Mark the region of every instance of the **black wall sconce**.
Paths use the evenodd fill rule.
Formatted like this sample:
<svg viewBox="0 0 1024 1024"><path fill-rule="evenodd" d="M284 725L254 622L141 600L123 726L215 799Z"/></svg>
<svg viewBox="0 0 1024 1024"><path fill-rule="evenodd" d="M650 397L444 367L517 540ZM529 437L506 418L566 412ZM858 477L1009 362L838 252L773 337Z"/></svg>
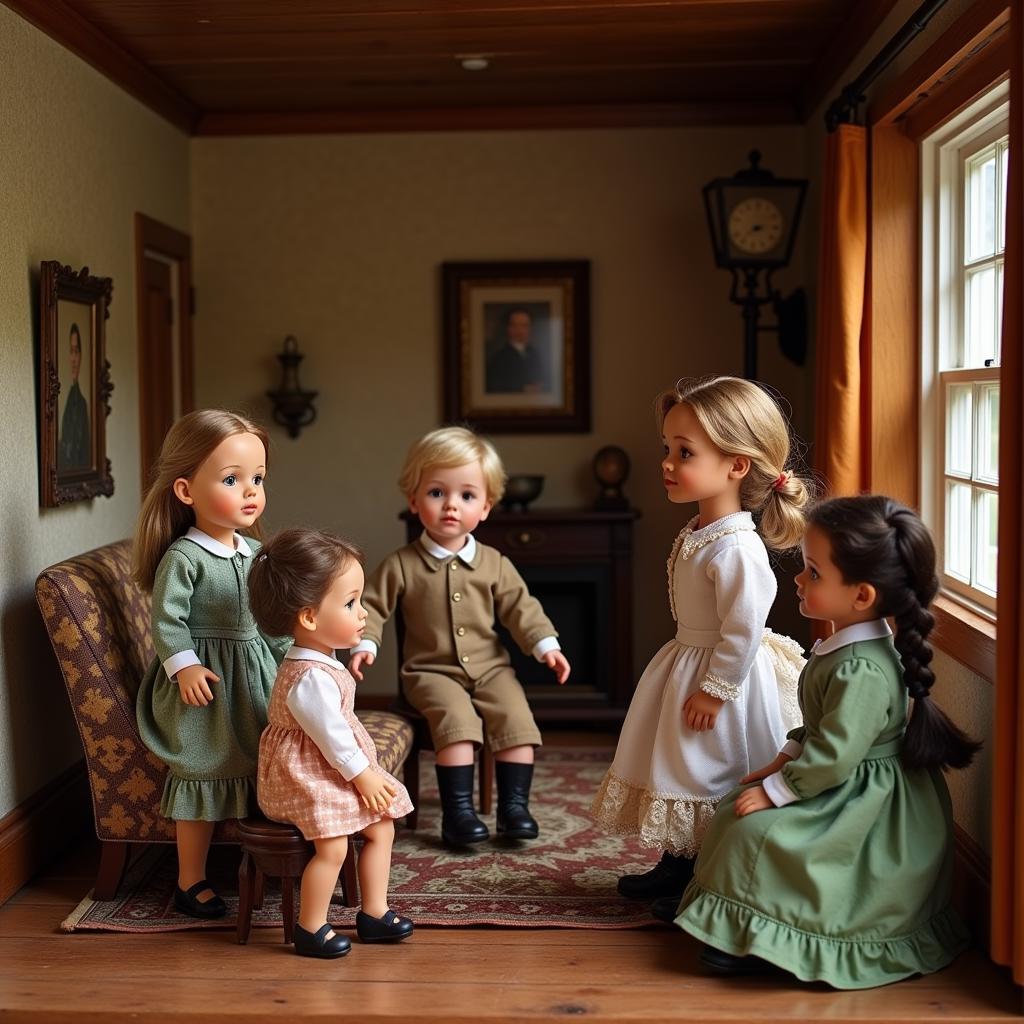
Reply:
<svg viewBox="0 0 1024 1024"><path fill-rule="evenodd" d="M316 419L316 411L313 405L313 400L319 392L313 390L304 390L300 387L298 379L298 367L304 357L298 350L297 339L289 334L284 340L282 352L277 355L282 367L282 381L279 390L268 391L267 395L273 402L273 417L275 422L285 427L292 438L297 438L302 428L311 424Z"/></svg>

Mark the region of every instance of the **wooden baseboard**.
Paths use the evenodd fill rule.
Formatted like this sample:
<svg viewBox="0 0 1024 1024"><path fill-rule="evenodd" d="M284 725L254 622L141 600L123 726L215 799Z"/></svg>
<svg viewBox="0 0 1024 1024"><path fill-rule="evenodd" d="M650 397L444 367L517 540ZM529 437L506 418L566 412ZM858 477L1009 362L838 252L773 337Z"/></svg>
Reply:
<svg viewBox="0 0 1024 1024"><path fill-rule="evenodd" d="M973 934L976 945L987 953L990 945L991 901L991 864L989 855L958 825L954 824L954 904Z"/></svg>
<svg viewBox="0 0 1024 1024"><path fill-rule="evenodd" d="M67 849L69 842L88 832L93 822L92 805L84 759L66 770L0 820L0 906L6 901L55 857Z"/></svg>

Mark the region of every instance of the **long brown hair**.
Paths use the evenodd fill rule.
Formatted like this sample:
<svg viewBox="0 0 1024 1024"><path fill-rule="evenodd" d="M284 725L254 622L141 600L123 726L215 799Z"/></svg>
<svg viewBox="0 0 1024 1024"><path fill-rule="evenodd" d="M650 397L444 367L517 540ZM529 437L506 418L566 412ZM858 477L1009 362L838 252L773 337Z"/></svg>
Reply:
<svg viewBox="0 0 1024 1024"><path fill-rule="evenodd" d="M739 498L743 509L760 515L759 531L767 547L777 550L787 550L798 544L805 526L804 510L810 500L813 488L812 482L798 474L792 451L793 441L788 423L777 403L759 383L740 378L721 376L679 380L675 387L658 395L655 407L659 431L668 412L679 403L687 403L714 445L727 456L745 455L750 459L750 470L741 482Z"/></svg>
<svg viewBox="0 0 1024 1024"><path fill-rule="evenodd" d="M847 584L870 583L877 592L876 613L881 617L894 617L897 626L894 643L901 660L904 684L914 704L904 737L901 760L908 768L965 768L982 745L961 731L932 700L929 692L936 678L930 666L934 654L928 639L935 622L928 608L939 590L935 549L930 534L915 512L882 494L830 499L813 508L808 521L829 538L832 561Z"/></svg>
<svg viewBox="0 0 1024 1024"><path fill-rule="evenodd" d="M236 434L251 433L261 440L269 463L269 439L264 429L240 414L220 409L204 409L188 413L173 424L165 437L153 473L153 479L142 505L137 524L133 549L133 576L144 590L152 590L157 568L169 545L196 523L193 510L178 499L173 490L174 481L180 478L191 479L203 463L223 440ZM259 538L263 535L257 520L247 532Z"/></svg>

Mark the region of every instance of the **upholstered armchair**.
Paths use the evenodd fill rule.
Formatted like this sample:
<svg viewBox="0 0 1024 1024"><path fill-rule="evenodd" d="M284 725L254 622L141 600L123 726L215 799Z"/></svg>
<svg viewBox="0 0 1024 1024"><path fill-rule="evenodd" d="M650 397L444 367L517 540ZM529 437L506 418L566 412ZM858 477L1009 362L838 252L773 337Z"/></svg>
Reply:
<svg viewBox="0 0 1024 1024"><path fill-rule="evenodd" d="M101 858L94 891L95 899L113 899L125 871L132 843L174 842L174 824L158 813L166 768L141 742L136 722L135 703L139 684L154 654L150 631L150 597L131 579L131 541L124 540L101 547L47 568L37 577L36 597L62 673L82 742L92 798L96 833L101 842ZM412 748L413 728L398 715L368 710L358 715L376 743L380 765L397 776ZM213 842L238 842L234 821L218 823ZM405 780L414 803L419 802L413 765ZM346 866L354 875L354 862Z"/></svg>

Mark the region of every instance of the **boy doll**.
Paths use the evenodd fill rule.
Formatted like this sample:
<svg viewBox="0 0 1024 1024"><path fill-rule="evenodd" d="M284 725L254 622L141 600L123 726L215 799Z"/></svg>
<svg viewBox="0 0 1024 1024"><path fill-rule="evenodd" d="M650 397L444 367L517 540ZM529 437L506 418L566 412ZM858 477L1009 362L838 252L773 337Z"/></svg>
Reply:
<svg viewBox="0 0 1024 1024"><path fill-rule="evenodd" d="M367 581L362 600L368 614L363 641L353 649L349 669L360 680L362 664L372 665L381 641L383 626L400 602L405 626L401 673L403 694L428 722L436 755L436 768L442 807L442 839L459 846L485 841L490 835L473 806L474 751L486 734L495 757L498 792L497 832L509 838L536 839L539 828L528 807L535 748L542 738L507 653L494 628L495 617L506 627L522 650L549 665L561 685L569 676L570 666L560 649L555 629L511 562L495 549L476 542L472 532L502 496L506 475L494 446L463 427L445 427L429 433L409 449L398 484L424 529L419 539L388 556Z"/></svg>

